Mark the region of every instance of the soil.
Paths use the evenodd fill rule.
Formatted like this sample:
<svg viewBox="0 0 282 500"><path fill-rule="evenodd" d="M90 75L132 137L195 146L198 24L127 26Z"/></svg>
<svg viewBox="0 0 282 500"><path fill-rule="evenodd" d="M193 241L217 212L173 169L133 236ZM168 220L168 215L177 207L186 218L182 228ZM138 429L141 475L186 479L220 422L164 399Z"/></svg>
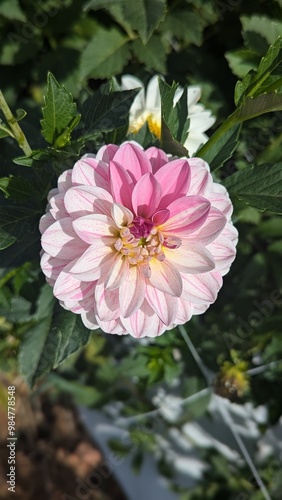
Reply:
<svg viewBox="0 0 282 500"><path fill-rule="evenodd" d="M9 500L128 500L113 474L108 468L105 458L80 421L76 409L69 400L69 397L61 396L59 400L48 393L32 394L24 383L18 379L12 381L16 388L16 429L17 433L16 450L16 483L15 492L8 491L7 476L9 469L8 460L10 451L6 444L12 441L7 441L7 408L2 396L4 391L12 382L0 375L0 499Z"/></svg>

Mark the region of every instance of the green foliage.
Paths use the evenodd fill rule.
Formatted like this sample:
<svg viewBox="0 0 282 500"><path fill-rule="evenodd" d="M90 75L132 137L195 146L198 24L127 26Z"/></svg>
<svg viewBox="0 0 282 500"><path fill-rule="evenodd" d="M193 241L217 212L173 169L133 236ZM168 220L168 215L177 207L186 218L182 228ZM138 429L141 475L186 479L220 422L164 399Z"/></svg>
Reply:
<svg viewBox="0 0 282 500"><path fill-rule="evenodd" d="M243 170L226 179L225 184L230 193L236 194L237 197L246 203L262 211L267 210L275 213L282 214L282 163L278 163L272 165L266 164Z"/></svg>

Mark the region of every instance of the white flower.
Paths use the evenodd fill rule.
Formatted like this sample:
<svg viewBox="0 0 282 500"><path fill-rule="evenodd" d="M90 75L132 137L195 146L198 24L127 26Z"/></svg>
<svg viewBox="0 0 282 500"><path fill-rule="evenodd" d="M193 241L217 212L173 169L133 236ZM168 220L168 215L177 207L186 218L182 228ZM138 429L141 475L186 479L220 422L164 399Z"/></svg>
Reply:
<svg viewBox="0 0 282 500"><path fill-rule="evenodd" d="M121 79L121 86L122 90L126 90L141 87L141 90L135 99L130 110L129 127L129 132L136 134L147 121L150 131L160 138L161 132L161 101L158 83L158 74L150 79L146 91L142 82L137 78L131 75L123 75ZM189 133L184 145L187 149L190 156L194 155L201 144L203 144L208 140L208 136L204 132L210 128L214 124L215 120L210 110L206 110L202 104L198 104L201 95L201 91L200 87L194 86L188 86L187 100L188 110L188 115L190 120ZM174 105L178 102L183 92L183 87L178 87L174 100Z"/></svg>

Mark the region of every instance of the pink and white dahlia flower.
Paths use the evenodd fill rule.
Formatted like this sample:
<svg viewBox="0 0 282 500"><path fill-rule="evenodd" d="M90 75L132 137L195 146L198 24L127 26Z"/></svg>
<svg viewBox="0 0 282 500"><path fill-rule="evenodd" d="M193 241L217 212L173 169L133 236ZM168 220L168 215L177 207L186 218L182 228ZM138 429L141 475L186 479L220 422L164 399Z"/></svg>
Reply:
<svg viewBox="0 0 282 500"><path fill-rule="evenodd" d="M75 164L72 170L65 171L58 179L58 187L50 192L47 212L41 219L40 226L43 250L41 267L56 296L63 307L81 315L83 323L90 329L100 328L108 333L129 334L137 338L146 336L153 337L176 325L185 323L195 314L201 314L213 303L222 284L222 276L227 273L236 254L237 232L231 221L232 206L226 189L219 184L214 183L207 164L200 158L185 158L177 159L169 157L160 149L153 147L146 150L134 142L125 142L121 146L111 145L103 146L96 155L86 155Z"/></svg>

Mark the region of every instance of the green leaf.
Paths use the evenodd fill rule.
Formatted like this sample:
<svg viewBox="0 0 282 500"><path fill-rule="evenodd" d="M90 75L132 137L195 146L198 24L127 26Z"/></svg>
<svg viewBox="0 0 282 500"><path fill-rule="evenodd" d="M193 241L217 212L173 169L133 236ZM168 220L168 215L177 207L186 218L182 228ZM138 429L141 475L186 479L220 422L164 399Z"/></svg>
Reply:
<svg viewBox="0 0 282 500"><path fill-rule="evenodd" d="M35 208L19 206L16 205L10 201L2 200L1 204L0 219L0 250L7 248L16 241L20 241L27 237L31 237L35 231L38 231L38 219L41 212Z"/></svg>
<svg viewBox="0 0 282 500"><path fill-rule="evenodd" d="M18 1L19 0L2 0L0 4L0 16L2 16L9 20L16 21L26 22L27 20L24 13L23 12Z"/></svg>
<svg viewBox="0 0 282 500"><path fill-rule="evenodd" d="M166 0L135 0L133 3L132 0L123 0L121 4L123 8L124 17L131 27L133 29L137 31L143 43L147 42L155 29L157 29L165 14L166 4Z"/></svg>
<svg viewBox="0 0 282 500"><path fill-rule="evenodd" d="M70 381L63 378L55 373L51 373L48 378L48 380L52 385L59 389L60 392L68 393L75 403L75 404L85 406L90 406L97 405L102 400L103 396L95 387L85 385L85 383L81 383L74 381Z"/></svg>
<svg viewBox="0 0 282 500"><path fill-rule="evenodd" d="M156 137L150 130L147 121L140 129L137 133L132 133L128 135L127 140L136 141L146 149L152 146L154 146L158 147L159 143L158 139Z"/></svg>
<svg viewBox="0 0 282 500"><path fill-rule="evenodd" d="M145 46L139 39L133 41L132 46L132 50L134 54L138 59L141 63L145 64L147 68L151 69L151 68L160 73L166 73L166 53L164 44L159 36L153 35Z"/></svg>
<svg viewBox="0 0 282 500"><path fill-rule="evenodd" d="M225 53L225 56L231 69L234 74L240 78L244 78L249 71L257 69L260 60L258 55L248 50L244 50L240 49L241 50L236 50Z"/></svg>
<svg viewBox="0 0 282 500"><path fill-rule="evenodd" d="M27 114L27 112L23 109L17 109L16 112L16 118L17 122L21 121Z"/></svg>
<svg viewBox="0 0 282 500"><path fill-rule="evenodd" d="M90 77L97 78L108 78L116 74L120 73L130 57L130 52L128 43L128 37L123 35L115 27L108 30L101 28L94 36L82 53L80 64L80 73L82 78Z"/></svg>
<svg viewBox="0 0 282 500"><path fill-rule="evenodd" d="M282 94L272 92L267 94L262 94L256 97L246 97L242 103L233 116L239 121L244 121L260 115L265 113L277 111L282 110Z"/></svg>
<svg viewBox="0 0 282 500"><path fill-rule="evenodd" d="M275 164L266 164L257 166L252 168L248 168L238 172L227 178L224 183L229 192L236 195L239 199L252 206L262 211L267 210L278 214L282 214L282 163L277 163Z"/></svg>
<svg viewBox="0 0 282 500"><path fill-rule="evenodd" d="M10 176L5 178L0 178L0 188L5 194L5 196L19 202L24 201L33 196L33 186L31 182L21 177Z"/></svg>
<svg viewBox="0 0 282 500"><path fill-rule="evenodd" d="M101 88L84 102L81 112L82 116L82 123L84 130L88 133L95 131L110 131L128 124L128 119L129 111L134 99L138 93L140 89L135 89L124 91L110 92L108 87L105 91Z"/></svg>
<svg viewBox="0 0 282 500"><path fill-rule="evenodd" d="M36 323L30 327L24 338L19 351L19 363L20 373L31 387L44 375L57 366L73 353L88 342L90 333L82 323L79 316L63 309L58 306L52 316L52 312L55 302L52 289L49 285L45 285L42 289L38 302L38 309L35 315Z"/></svg>
<svg viewBox="0 0 282 500"><path fill-rule="evenodd" d="M167 33L179 40L183 40L187 44L193 43L198 46L201 46L203 39L203 24L200 15L193 12L188 12L188 10L180 9L175 9L168 13L163 22L160 26L160 30L167 35Z"/></svg>
<svg viewBox="0 0 282 500"><path fill-rule="evenodd" d="M44 100L45 104L43 108L43 120L41 120L42 134L47 142L51 144L55 144L57 139L61 137L65 133L70 133L73 123L77 120L76 111L76 105L73 101L73 97L64 87L60 86L53 75L50 73L48 74L47 91Z"/></svg>
<svg viewBox="0 0 282 500"><path fill-rule="evenodd" d="M269 46L275 42L277 38L281 35L282 31L282 21L272 19L266 16L254 15L250 17L246 16L241 16L242 29L242 34L246 45L249 49L261 55L265 54Z"/></svg>
<svg viewBox="0 0 282 500"><path fill-rule="evenodd" d="M159 84L161 99L162 118L161 133L161 146L166 152L180 156L188 156L188 151L182 144L187 137L188 133L189 123L187 103L187 88L185 88L180 100L173 107L173 101L178 85L174 83L171 87L161 79L159 79Z"/></svg>
<svg viewBox="0 0 282 500"><path fill-rule="evenodd" d="M275 77L270 80L272 87L275 80L279 80L282 76L282 37L279 37L274 44L270 46L265 57L262 58L258 68L257 72L249 72L242 81L237 82L235 89L235 103L237 106L241 105L244 99L249 96L256 97L262 93L268 85L269 79L271 76Z"/></svg>
<svg viewBox="0 0 282 500"><path fill-rule="evenodd" d="M236 124L219 137L218 141L214 141L214 136L212 136L206 144L201 148L197 152L197 156L202 158L209 164L212 171L216 170L222 166L232 155L237 146L240 132L241 126L240 124Z"/></svg>

